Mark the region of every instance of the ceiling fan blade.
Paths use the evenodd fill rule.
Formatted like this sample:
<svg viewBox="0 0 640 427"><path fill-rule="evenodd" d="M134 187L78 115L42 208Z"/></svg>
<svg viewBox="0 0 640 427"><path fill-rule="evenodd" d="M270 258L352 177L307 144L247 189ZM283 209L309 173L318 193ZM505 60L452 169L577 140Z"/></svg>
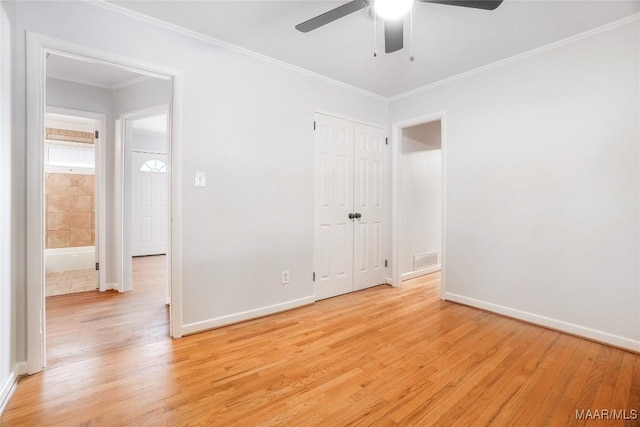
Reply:
<svg viewBox="0 0 640 427"><path fill-rule="evenodd" d="M397 20L388 20L384 22L385 42L385 52L388 53L394 52L403 48L403 19L399 19Z"/></svg>
<svg viewBox="0 0 640 427"><path fill-rule="evenodd" d="M504 0L417 0L423 2L448 5L465 7L481 9L488 10L493 10L497 8Z"/></svg>
<svg viewBox="0 0 640 427"><path fill-rule="evenodd" d="M370 4L370 0L354 0L341 6L331 10L295 26L295 28L300 31L305 33L316 29L338 19L360 10L366 7Z"/></svg>

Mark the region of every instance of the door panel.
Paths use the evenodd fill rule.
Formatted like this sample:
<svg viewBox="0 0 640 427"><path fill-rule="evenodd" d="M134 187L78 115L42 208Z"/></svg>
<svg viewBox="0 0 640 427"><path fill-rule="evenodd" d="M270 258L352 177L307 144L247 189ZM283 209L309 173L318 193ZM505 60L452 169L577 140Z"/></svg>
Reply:
<svg viewBox="0 0 640 427"><path fill-rule="evenodd" d="M315 161L314 174L314 265L315 276L314 293L318 300L353 291L353 223L347 216L352 212L353 190L353 124L349 121L318 114L316 114L316 131L314 135L314 157Z"/></svg>
<svg viewBox="0 0 640 427"><path fill-rule="evenodd" d="M314 270L317 274L313 292L318 300L385 283L386 273L383 257L384 184L384 143L386 131L377 128L316 113L316 130L314 138L315 161L314 174L315 213L314 226ZM361 218L349 219L349 213L359 213Z"/></svg>
<svg viewBox="0 0 640 427"><path fill-rule="evenodd" d="M355 158L354 205L355 212L361 214L360 218L355 219L354 239L359 249L354 252L354 289L358 290L385 283L386 273L383 257L383 243L382 236L384 213L384 188L383 184L384 170L384 150L386 130L357 123L354 126L355 141L354 154Z"/></svg>
<svg viewBox="0 0 640 427"><path fill-rule="evenodd" d="M134 226L134 228L138 234L137 236L139 244L146 245L151 243L152 229L152 218L148 216L141 216L136 219L136 223L137 227Z"/></svg>
<svg viewBox="0 0 640 427"><path fill-rule="evenodd" d="M167 191L166 182L166 155L138 152L133 152L132 161L132 184L131 189L132 211L132 255L136 256L166 254L166 230L167 226L166 217L166 195Z"/></svg>

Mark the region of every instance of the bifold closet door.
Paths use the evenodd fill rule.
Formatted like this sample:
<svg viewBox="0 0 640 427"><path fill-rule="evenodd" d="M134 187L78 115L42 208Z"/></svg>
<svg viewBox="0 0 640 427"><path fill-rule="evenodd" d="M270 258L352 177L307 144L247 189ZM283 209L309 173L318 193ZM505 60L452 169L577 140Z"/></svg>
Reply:
<svg viewBox="0 0 640 427"><path fill-rule="evenodd" d="M384 170L385 130L321 114L316 114L316 129L314 139L314 195L315 199L314 238L314 269L315 273L314 292L316 299L322 299L385 283L386 273L383 256L384 206Z"/></svg>
<svg viewBox="0 0 640 427"><path fill-rule="evenodd" d="M353 223L349 216L353 211L353 122L320 114L316 114L316 129L314 133L314 268L315 275L314 292L316 299L323 299L353 291Z"/></svg>
<svg viewBox="0 0 640 427"><path fill-rule="evenodd" d="M354 123L354 211L358 214L354 222L354 289L359 290L385 283L386 273L383 256L383 222L385 213L383 209L384 203L384 152L386 131L382 129L357 123Z"/></svg>

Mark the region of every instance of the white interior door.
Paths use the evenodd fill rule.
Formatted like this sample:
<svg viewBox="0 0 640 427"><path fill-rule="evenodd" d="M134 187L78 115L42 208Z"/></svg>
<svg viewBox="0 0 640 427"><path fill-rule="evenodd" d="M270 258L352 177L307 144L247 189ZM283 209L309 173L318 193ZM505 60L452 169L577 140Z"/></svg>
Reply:
<svg viewBox="0 0 640 427"><path fill-rule="evenodd" d="M315 217L314 222L314 269L315 273L314 292L316 299L322 299L378 285L385 283L386 275L383 244L385 195L385 180L384 153L386 130L316 113L316 130L314 138L315 159L314 176Z"/></svg>
<svg viewBox="0 0 640 427"><path fill-rule="evenodd" d="M354 289L358 290L379 285L385 283L386 273L383 256L383 247L384 191L384 152L386 131L382 129L357 123L354 123L354 200L353 204L356 217L354 221Z"/></svg>
<svg viewBox="0 0 640 427"><path fill-rule="evenodd" d="M133 152L132 161L132 184L131 189L132 211L132 256L166 254L167 204L166 155L141 152Z"/></svg>
<svg viewBox="0 0 640 427"><path fill-rule="evenodd" d="M353 126L352 122L316 113L316 130L314 134L314 202L315 207L314 218L314 269L315 273L314 292L317 299L327 298L353 291L353 222L349 217L353 207Z"/></svg>

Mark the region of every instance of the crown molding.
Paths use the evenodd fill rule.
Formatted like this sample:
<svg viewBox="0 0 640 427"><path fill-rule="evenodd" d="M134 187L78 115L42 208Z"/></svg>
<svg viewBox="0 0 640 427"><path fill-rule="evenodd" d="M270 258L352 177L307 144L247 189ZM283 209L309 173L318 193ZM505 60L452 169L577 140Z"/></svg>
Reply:
<svg viewBox="0 0 640 427"><path fill-rule="evenodd" d="M386 99L390 103L449 83L458 80L489 70L550 50L576 42L595 35L604 32L620 27L639 20L640 18L640 12L624 18L557 41L489 64L438 81L400 94Z"/></svg>
<svg viewBox="0 0 640 427"><path fill-rule="evenodd" d="M165 21L142 14L104 0L82 0L92 5L192 38L222 47L314 78L372 98L381 101L388 103L392 102L477 74L553 49L620 27L639 20L640 12L629 16L595 28L501 60L431 83L391 97L386 97L306 69L230 43L200 33Z"/></svg>
<svg viewBox="0 0 640 427"><path fill-rule="evenodd" d="M192 38L219 46L287 69L334 85L375 99L379 101L387 102L388 98L360 88L306 69L242 47L203 34L165 21L142 14L104 0L82 0L87 3L158 27Z"/></svg>

